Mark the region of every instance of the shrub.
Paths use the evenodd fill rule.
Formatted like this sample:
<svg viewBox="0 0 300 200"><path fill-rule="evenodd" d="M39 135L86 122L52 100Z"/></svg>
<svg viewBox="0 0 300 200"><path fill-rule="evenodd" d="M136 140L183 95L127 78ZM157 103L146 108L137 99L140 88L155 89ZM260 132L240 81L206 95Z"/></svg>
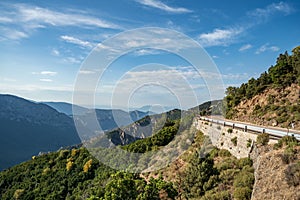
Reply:
<svg viewBox="0 0 300 200"><path fill-rule="evenodd" d="M288 166L288 167L285 171L285 178L289 186L298 186L300 183L300 161L296 162L298 163L294 163Z"/></svg>
<svg viewBox="0 0 300 200"><path fill-rule="evenodd" d="M218 153L218 156L223 157L230 157L231 155L231 154L228 150L224 149L220 149Z"/></svg>
<svg viewBox="0 0 300 200"><path fill-rule="evenodd" d="M235 145L233 146L237 146L237 137L235 137L231 139L231 142Z"/></svg>
<svg viewBox="0 0 300 200"><path fill-rule="evenodd" d="M247 141L247 145L246 146L247 148L251 147L252 141L253 140L249 139Z"/></svg>
<svg viewBox="0 0 300 200"><path fill-rule="evenodd" d="M262 133L257 136L257 141L256 139L257 144L262 145L267 145L269 141L269 134L265 133Z"/></svg>
<svg viewBox="0 0 300 200"><path fill-rule="evenodd" d="M251 199L252 190L250 188L246 187L239 187L234 189L234 193L233 195L236 200L244 200Z"/></svg>
<svg viewBox="0 0 300 200"><path fill-rule="evenodd" d="M209 155L210 153L210 158L214 158L218 156L218 154L219 150L215 147L210 151Z"/></svg>
<svg viewBox="0 0 300 200"><path fill-rule="evenodd" d="M238 168L242 169L244 166L252 166L253 165L253 161L249 158L242 158L238 160L237 164Z"/></svg>
<svg viewBox="0 0 300 200"><path fill-rule="evenodd" d="M221 130L221 126L219 124L217 127L218 130Z"/></svg>
<svg viewBox="0 0 300 200"><path fill-rule="evenodd" d="M289 147L293 147L298 145L298 143L297 139L293 136L284 136L283 138L282 136L282 140L281 138L283 144L287 145Z"/></svg>
<svg viewBox="0 0 300 200"><path fill-rule="evenodd" d="M231 198L230 192L228 191L222 191L215 193L209 192L211 193L206 193L205 196L202 197L201 200L230 200Z"/></svg>
<svg viewBox="0 0 300 200"><path fill-rule="evenodd" d="M223 181L222 182L227 184L230 183L232 184L233 181L235 176L239 173L239 170L237 169L229 169L221 171L220 176L219 174L219 178Z"/></svg>
<svg viewBox="0 0 300 200"><path fill-rule="evenodd" d="M231 129L230 127L227 131L228 133L232 133L233 131L232 127Z"/></svg>
<svg viewBox="0 0 300 200"><path fill-rule="evenodd" d="M295 155L296 153L294 149L292 148L287 148L287 150L286 148L284 152L281 156L281 160L282 158L283 163L288 164L294 161L295 159Z"/></svg>
<svg viewBox="0 0 300 200"><path fill-rule="evenodd" d="M279 149L280 148L284 145L286 145L288 147L293 147L299 145L298 141L297 140L294 136L285 136L283 137L279 140L278 141L274 146L275 149Z"/></svg>
<svg viewBox="0 0 300 200"><path fill-rule="evenodd" d="M234 177L234 186L235 188L240 187L247 187L252 188L252 187L254 183L255 177L254 179L254 174L249 172L243 171L242 171Z"/></svg>

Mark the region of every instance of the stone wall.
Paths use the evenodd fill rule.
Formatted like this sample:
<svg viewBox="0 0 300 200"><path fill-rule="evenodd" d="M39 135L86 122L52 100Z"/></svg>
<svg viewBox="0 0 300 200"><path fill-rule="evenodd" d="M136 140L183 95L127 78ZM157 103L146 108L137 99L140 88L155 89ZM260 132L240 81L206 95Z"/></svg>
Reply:
<svg viewBox="0 0 300 200"><path fill-rule="evenodd" d="M199 130L205 135L209 136L213 145L220 149L224 149L228 150L231 154L238 158L241 158L248 157L252 149L257 137L257 134L245 132L244 130L238 129L232 129L232 127L225 126L214 123L209 122L198 119L195 119L194 124L195 127Z"/></svg>

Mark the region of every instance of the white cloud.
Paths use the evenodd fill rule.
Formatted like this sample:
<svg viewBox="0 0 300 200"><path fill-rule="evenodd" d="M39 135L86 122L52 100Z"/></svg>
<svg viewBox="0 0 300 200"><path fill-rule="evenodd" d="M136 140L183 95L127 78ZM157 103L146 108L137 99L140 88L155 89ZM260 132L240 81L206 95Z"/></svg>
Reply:
<svg viewBox="0 0 300 200"><path fill-rule="evenodd" d="M0 37L7 40L18 40L29 37L35 29L45 28L49 26L58 26L62 27L66 26L70 26L82 28L94 28L117 29L123 29L115 24L98 18L87 14L81 10L63 10L59 11L26 4L5 4L2 10L0 10L2 16L0 18L0 23L1 23L14 28L0 27Z"/></svg>
<svg viewBox="0 0 300 200"><path fill-rule="evenodd" d="M51 52L51 54L55 56L59 56L60 54L60 53L57 49L53 49Z"/></svg>
<svg viewBox="0 0 300 200"><path fill-rule="evenodd" d="M57 75L57 72L51 71L43 71L39 72L32 72L32 74L37 75L53 76Z"/></svg>
<svg viewBox="0 0 300 200"><path fill-rule="evenodd" d="M255 17L257 19L266 19L272 15L276 14L277 13L283 13L287 15L293 12L294 10L288 3L282 2L278 2L280 3L274 3L269 5L265 8L258 8L253 11L252 11L247 14L251 17Z"/></svg>
<svg viewBox="0 0 300 200"><path fill-rule="evenodd" d="M270 46L268 43L263 45L258 49L256 50L255 54L259 54L267 51L276 52L280 50L280 48L276 46Z"/></svg>
<svg viewBox="0 0 300 200"><path fill-rule="evenodd" d="M249 79L250 75L249 77L249 74L245 73L240 74L236 73L238 74L222 74L222 78L224 79L231 80L245 80Z"/></svg>
<svg viewBox="0 0 300 200"><path fill-rule="evenodd" d="M46 75L53 76L57 75L57 72L49 71L43 71L42 70L41 75Z"/></svg>
<svg viewBox="0 0 300 200"><path fill-rule="evenodd" d="M16 79L8 78L4 78L0 79L1 80L7 82L16 82L17 80Z"/></svg>
<svg viewBox="0 0 300 200"><path fill-rule="evenodd" d="M93 74L96 72L94 71L85 70L81 70L80 69L79 74L85 74L86 75Z"/></svg>
<svg viewBox="0 0 300 200"><path fill-rule="evenodd" d="M251 44L246 44L242 46L241 46L239 50L241 52L249 49L253 47L252 46Z"/></svg>
<svg viewBox="0 0 300 200"><path fill-rule="evenodd" d="M45 82L52 82L54 80L50 79L39 79L40 81Z"/></svg>
<svg viewBox="0 0 300 200"><path fill-rule="evenodd" d="M136 0L136 2L140 3L140 4L154 8L156 8L170 13L174 13L178 14L187 13L193 12L193 11L186 8L177 7L173 7L169 6L162 2L158 0Z"/></svg>
<svg viewBox="0 0 300 200"><path fill-rule="evenodd" d="M264 8L258 8L254 10L247 13L247 16L244 17L244 21L246 21L242 24L238 24L229 28L225 29L217 28L213 31L209 33L202 33L198 38L200 43L204 46L225 46L231 44L235 42L238 36L245 32L249 29L266 21L272 16L282 13L287 15L293 12L295 10L287 3L281 2L279 3L275 3L271 4ZM273 49L276 51L276 48Z"/></svg>
<svg viewBox="0 0 300 200"><path fill-rule="evenodd" d="M63 63L64 62L72 64L78 64L82 62L82 59L73 57L67 57L63 59Z"/></svg>
<svg viewBox="0 0 300 200"><path fill-rule="evenodd" d="M21 39L29 37L30 36L26 33L25 32L9 28L1 27L0 28L0 36L1 34L3 38L13 40L21 40Z"/></svg>
<svg viewBox="0 0 300 200"><path fill-rule="evenodd" d="M209 46L225 46L233 42L237 36L243 32L243 30L241 29L236 29L230 28L232 29L216 29L212 32L208 33L204 33L199 36L199 41L201 45L206 47Z"/></svg>
<svg viewBox="0 0 300 200"><path fill-rule="evenodd" d="M139 56L150 55L154 55L161 54L164 52L153 49L140 49L135 51L134 50L134 55Z"/></svg>
<svg viewBox="0 0 300 200"><path fill-rule="evenodd" d="M70 36L64 35L63 36L59 37L63 40L69 43L75 44L83 47L87 47L91 48L95 46L97 46L87 41L83 41L83 40Z"/></svg>
<svg viewBox="0 0 300 200"><path fill-rule="evenodd" d="M0 17L0 23L7 23L12 22L12 19L7 17Z"/></svg>
<svg viewBox="0 0 300 200"><path fill-rule="evenodd" d="M73 10L73 13L67 12L59 12L44 8L22 4L17 4L14 6L17 12L16 17L19 21L37 25L68 26L89 27L93 27L118 29L120 27L112 23L107 22L98 18L81 14L80 11Z"/></svg>
<svg viewBox="0 0 300 200"><path fill-rule="evenodd" d="M166 29L154 28L149 28L151 29L145 28L147 29L137 29L133 31L129 31L121 34L113 40L108 43L104 43L97 45L96 51L101 51L106 50L113 55L126 52L128 50L137 50L134 48L141 49L146 49L154 50L150 52L143 50L139 52L135 52L140 54L147 53L158 53L163 51L178 52L182 50L186 50L195 48L199 48L198 44L189 38L182 35L182 34Z"/></svg>

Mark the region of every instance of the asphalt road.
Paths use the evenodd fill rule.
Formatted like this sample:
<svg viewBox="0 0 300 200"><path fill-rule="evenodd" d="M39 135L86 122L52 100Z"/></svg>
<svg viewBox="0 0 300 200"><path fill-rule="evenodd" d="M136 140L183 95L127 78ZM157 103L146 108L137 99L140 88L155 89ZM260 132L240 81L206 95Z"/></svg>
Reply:
<svg viewBox="0 0 300 200"><path fill-rule="evenodd" d="M231 126L235 128L244 129L244 130L257 132L258 134L264 132L274 136L281 137L288 135L292 135L298 140L300 140L300 132L296 130L292 129L284 129L272 128L261 126L256 125L248 123L239 122L230 120L222 119L221 119L218 117L210 116L212 117L205 117L199 116L200 119L214 123L216 123L222 125L225 123L226 126Z"/></svg>

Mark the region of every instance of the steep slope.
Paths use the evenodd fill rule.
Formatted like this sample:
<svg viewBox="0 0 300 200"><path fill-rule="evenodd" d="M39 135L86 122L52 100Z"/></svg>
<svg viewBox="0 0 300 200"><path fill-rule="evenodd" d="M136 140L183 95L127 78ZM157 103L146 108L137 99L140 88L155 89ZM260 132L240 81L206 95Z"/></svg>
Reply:
<svg viewBox="0 0 300 200"><path fill-rule="evenodd" d="M146 116L126 126L120 126L113 130L105 132L105 134L93 139L93 146L101 146L122 145L126 145L140 139L149 137L164 126L168 121L177 120L181 119L181 110L176 109L163 113L150 116Z"/></svg>
<svg viewBox="0 0 300 200"><path fill-rule="evenodd" d="M226 93L225 99L227 108L226 111L226 117L230 119L239 120L259 124L278 126L288 128L294 128L300 130L300 45L292 50L292 54L290 55L286 52L278 57L275 65L270 67L267 72L262 73L257 79L251 78L247 83L243 83L240 87L228 87Z"/></svg>
<svg viewBox="0 0 300 200"><path fill-rule="evenodd" d="M36 155L40 152L45 152L57 150L61 147L77 144L81 142L78 136L72 119L66 115L58 112L54 109L46 105L32 102L12 95L0 95L0 125L1 129L0 138L0 169L6 168L31 158L31 156Z"/></svg>
<svg viewBox="0 0 300 200"><path fill-rule="evenodd" d="M289 199L290 200L298 200L300 196L300 147L293 138L289 137L285 137L278 143L283 145L282 146L277 144L265 146L261 146L255 149L252 156L254 157L255 179L256 179L253 190L252 196L252 200L270 199L275 200Z"/></svg>
<svg viewBox="0 0 300 200"><path fill-rule="evenodd" d="M271 88L267 89L262 93L256 95L250 99L242 101L239 105L235 107L236 112L232 119L240 121L249 122L253 122L260 125L271 126L277 126L287 128L292 128L291 123L293 123L294 128L300 130L300 86L296 84L291 85L282 89Z"/></svg>

